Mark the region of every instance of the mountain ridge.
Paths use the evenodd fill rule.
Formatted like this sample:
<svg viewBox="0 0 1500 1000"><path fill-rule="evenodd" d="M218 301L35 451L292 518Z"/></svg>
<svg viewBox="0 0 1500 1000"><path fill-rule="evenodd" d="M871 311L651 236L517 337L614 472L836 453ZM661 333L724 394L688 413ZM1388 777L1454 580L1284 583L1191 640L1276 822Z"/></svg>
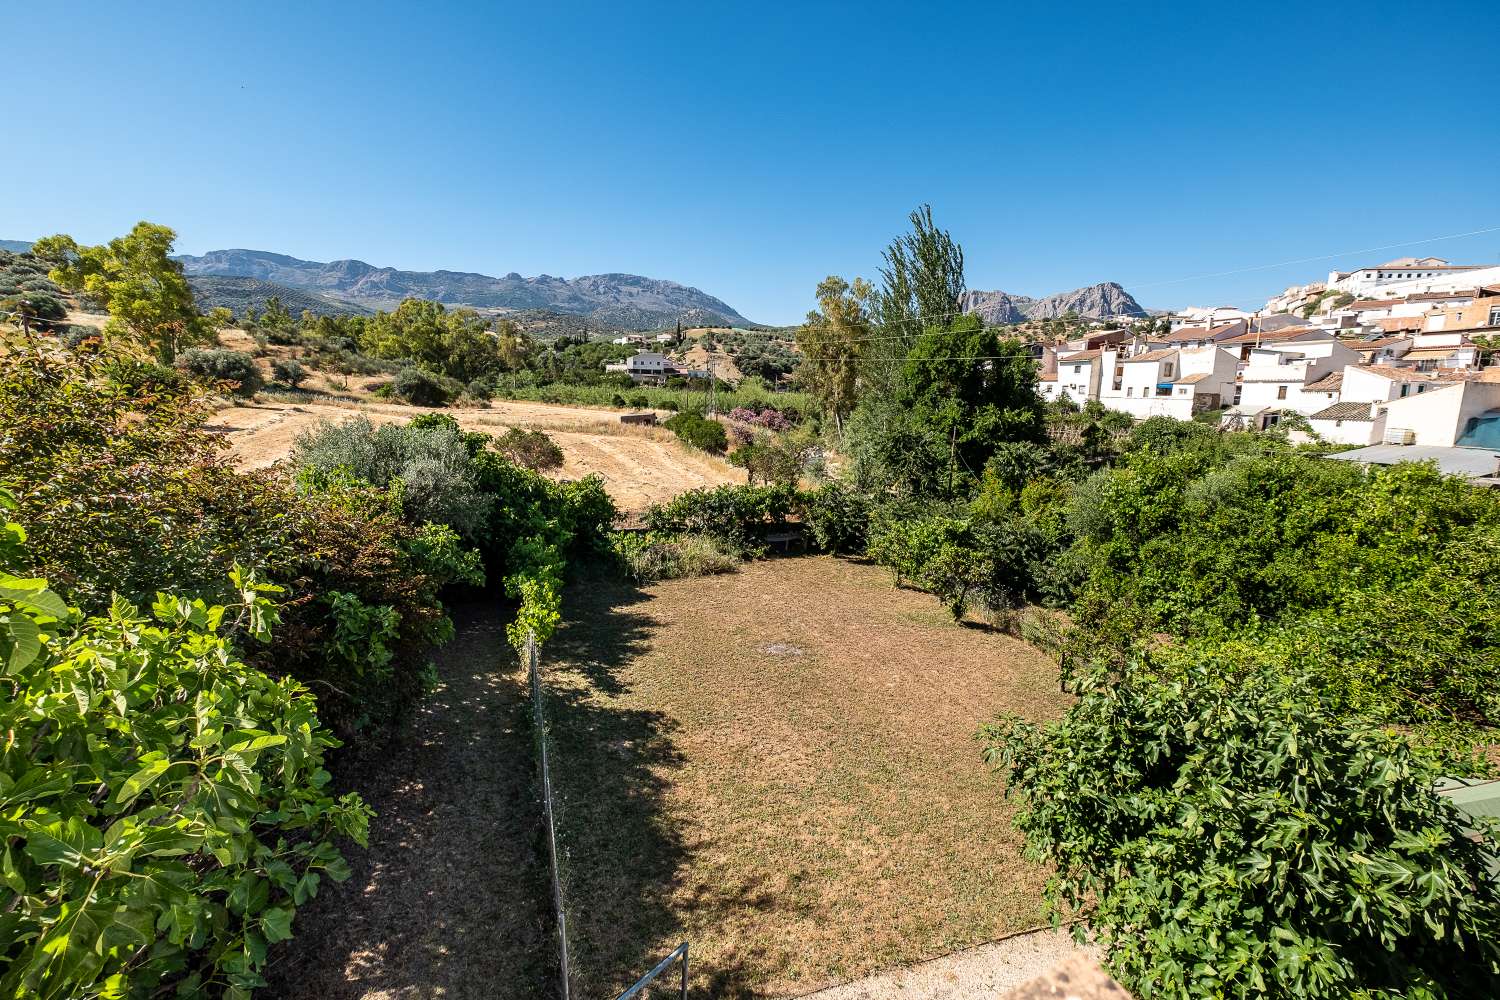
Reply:
<svg viewBox="0 0 1500 1000"><path fill-rule="evenodd" d="M755 325L723 301L696 288L665 280L618 272L582 276L571 279L542 274L527 279L514 271L500 278L476 272L444 270L412 271L376 266L355 258L319 263L268 251L230 249L177 257L188 276L220 276L248 278L347 300L369 308L389 308L409 297L427 298L447 304L506 311L541 309L590 317L600 324L644 328L680 321L720 320L724 325Z"/></svg>
<svg viewBox="0 0 1500 1000"><path fill-rule="evenodd" d="M1103 282L1038 298L999 291L968 290L959 303L962 311L980 316L986 323L1007 324L1032 320L1057 318L1071 312L1085 318L1104 319L1119 317L1144 317L1149 313L1117 282Z"/></svg>

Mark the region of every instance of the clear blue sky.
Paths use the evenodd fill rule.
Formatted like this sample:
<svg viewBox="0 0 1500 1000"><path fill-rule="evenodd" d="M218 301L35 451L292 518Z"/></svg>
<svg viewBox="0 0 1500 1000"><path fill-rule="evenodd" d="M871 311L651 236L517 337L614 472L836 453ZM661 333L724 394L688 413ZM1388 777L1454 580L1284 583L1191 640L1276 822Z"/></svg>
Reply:
<svg viewBox="0 0 1500 1000"><path fill-rule="evenodd" d="M0 237L26 239L61 230L93 243L146 218L176 227L183 252L243 246L321 260L355 257L385 266L564 275L623 270L697 285L764 323L798 321L823 275L874 275L882 248L924 200L967 249L969 285L1035 295L1117 279L1149 306L1256 302L1287 284L1322 277L1330 267L1413 253L1500 261L1500 233L1325 262L1170 284L1171 279L1500 226L1500 74L1481 36L1494 13L1490 3L1422 5L878 4L321 4L19 3L6 13L6 129L0 164Z"/></svg>

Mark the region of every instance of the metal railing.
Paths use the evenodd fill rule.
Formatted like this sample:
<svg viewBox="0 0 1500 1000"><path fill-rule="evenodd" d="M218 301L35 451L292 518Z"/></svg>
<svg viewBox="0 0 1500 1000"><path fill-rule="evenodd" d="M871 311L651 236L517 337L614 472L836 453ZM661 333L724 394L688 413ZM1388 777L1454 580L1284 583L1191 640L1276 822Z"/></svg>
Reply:
<svg viewBox="0 0 1500 1000"><path fill-rule="evenodd" d="M571 980L568 947L568 937L559 866L553 791L551 780L547 737L539 669L539 651L533 634L527 640L525 650L532 700L533 728L538 757L545 824L549 855L551 884L556 921L560 972L561 1000L571 1000Z"/></svg>
<svg viewBox="0 0 1500 1000"><path fill-rule="evenodd" d="M634 984L618 996L615 1000L630 1000L635 997L671 966L672 962L680 956L681 962L680 995L681 1000L687 1000L689 973L689 942L683 942L663 959L650 971Z"/></svg>

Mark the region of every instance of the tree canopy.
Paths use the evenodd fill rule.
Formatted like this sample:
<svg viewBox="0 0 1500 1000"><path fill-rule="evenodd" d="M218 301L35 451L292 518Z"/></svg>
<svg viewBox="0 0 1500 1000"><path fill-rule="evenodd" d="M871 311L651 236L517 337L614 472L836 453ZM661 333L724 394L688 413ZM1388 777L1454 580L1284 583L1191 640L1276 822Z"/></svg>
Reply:
<svg viewBox="0 0 1500 1000"><path fill-rule="evenodd" d="M829 276L817 285L818 309L810 312L804 325L797 330L796 339L805 356L799 377L802 382L819 400L827 411L840 421L851 411L857 401L859 362L871 331L869 307L873 293L870 283L859 277L852 284L837 276Z"/></svg>
<svg viewBox="0 0 1500 1000"><path fill-rule="evenodd" d="M63 288L96 301L111 314L106 335L127 337L153 352L163 362L170 363L182 349L209 341L213 335L213 325L200 313L180 263L170 258L176 235L171 228L142 221L130 233L99 246L83 246L65 234L45 237L34 244L32 254L50 266L49 278Z"/></svg>

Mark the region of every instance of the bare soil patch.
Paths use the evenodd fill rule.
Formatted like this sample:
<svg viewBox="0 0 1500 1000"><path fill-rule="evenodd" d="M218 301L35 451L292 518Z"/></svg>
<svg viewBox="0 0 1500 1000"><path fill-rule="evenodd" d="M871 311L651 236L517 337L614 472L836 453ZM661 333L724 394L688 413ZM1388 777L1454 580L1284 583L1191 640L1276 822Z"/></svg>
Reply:
<svg viewBox="0 0 1500 1000"><path fill-rule="evenodd" d="M1028 646L1000 634L954 626L931 596L893 588L887 573L869 565L821 557L761 562L733 575L669 582L641 590L602 578L575 585L566 597L568 620L546 652L575 973L579 996L612 996L683 939L691 942L694 994L717 997L790 996L975 945L1040 923L1044 871L1024 860L1000 781L981 763L975 729L1001 710L1044 719L1064 708L1055 665Z"/></svg>
<svg viewBox="0 0 1500 1000"><path fill-rule="evenodd" d="M716 457L689 449L664 429L619 424L619 411L518 401L498 401L486 408L452 408L439 411L452 415L464 428L499 434L511 427L547 431L564 451L564 466L550 474L568 480L596 473L602 476L612 497L623 512L633 513L695 487L745 482L745 473ZM208 429L227 435L231 457L244 469L265 468L289 456L297 436L325 420L338 422L362 415L377 423L403 422L430 409L381 402L355 402L310 395L307 403L259 402L223 409L210 420Z"/></svg>

